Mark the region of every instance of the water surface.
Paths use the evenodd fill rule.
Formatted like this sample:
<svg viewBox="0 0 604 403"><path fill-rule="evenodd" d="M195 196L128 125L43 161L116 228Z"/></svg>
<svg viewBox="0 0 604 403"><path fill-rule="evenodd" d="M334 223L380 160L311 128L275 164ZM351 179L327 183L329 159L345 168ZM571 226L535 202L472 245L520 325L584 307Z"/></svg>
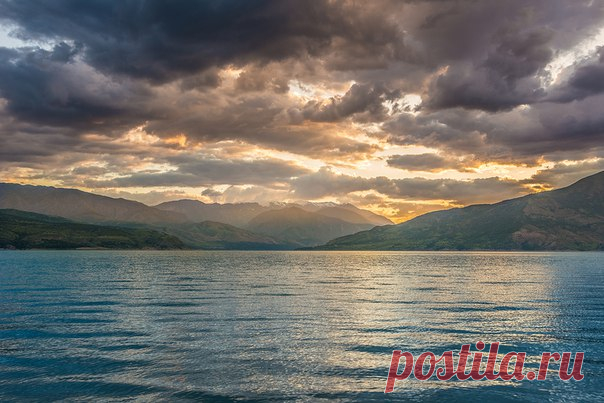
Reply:
<svg viewBox="0 0 604 403"><path fill-rule="evenodd" d="M205 401L296 401L447 400L535 401L604 400L604 254L594 253L246 252L0 251L0 400ZM383 395L392 349L399 349L413 352L459 350L460 344L501 341L501 351L526 351L529 358L538 359L542 351L585 351L584 380L564 382L551 374L546 382L460 381L399 381L393 394Z"/></svg>

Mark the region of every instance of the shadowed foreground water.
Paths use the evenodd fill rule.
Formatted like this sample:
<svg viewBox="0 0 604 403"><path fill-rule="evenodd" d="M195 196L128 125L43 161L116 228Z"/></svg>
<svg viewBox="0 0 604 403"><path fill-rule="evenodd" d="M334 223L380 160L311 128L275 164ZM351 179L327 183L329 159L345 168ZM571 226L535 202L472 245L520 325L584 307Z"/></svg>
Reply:
<svg viewBox="0 0 604 403"><path fill-rule="evenodd" d="M604 253L586 253L232 252L0 251L0 400L175 400L190 401L296 400L317 401L333 399L345 401L394 400L459 400L521 401L604 400ZM415 352L457 350L465 343L501 341L501 351L526 351L530 367L535 370L541 351L585 351L584 380L564 382L552 374L543 382L463 381L398 381L393 394L383 394L392 349Z"/></svg>

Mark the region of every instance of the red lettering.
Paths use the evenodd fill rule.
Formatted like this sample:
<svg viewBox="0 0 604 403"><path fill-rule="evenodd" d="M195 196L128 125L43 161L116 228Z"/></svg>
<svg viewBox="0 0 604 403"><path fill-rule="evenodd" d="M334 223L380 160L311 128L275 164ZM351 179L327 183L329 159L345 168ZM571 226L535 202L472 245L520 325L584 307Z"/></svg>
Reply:
<svg viewBox="0 0 604 403"><path fill-rule="evenodd" d="M491 343L483 373L482 371L482 359L487 353L482 351L486 344L479 340L476 344L477 352L471 352L471 344L462 345L459 352L459 359L456 369L454 365L454 352L451 350L443 352L438 359L434 353L428 351L421 354L416 361L412 353L399 350L393 350L388 376L385 393L393 392L396 381L407 379L413 373L416 379L422 381L429 380L435 373L438 380L448 381L455 376L460 380L478 380L487 379L492 381L500 378L505 381L516 380L521 382L523 379L545 381L548 374L550 361L561 362L558 373L560 380L567 381L573 379L577 381L584 379L582 368L584 360L584 352L576 352L574 359L571 364L572 353L542 352L539 371L529 371L525 376L523 372L527 353L511 351L504 355L497 373L496 371L500 342ZM400 362L404 356L405 362L402 372L398 374ZM470 372L466 374L466 367L471 359ZM514 359L514 368L510 374L510 367ZM442 362L443 366L437 368L437 364ZM427 366L427 373L423 372Z"/></svg>
<svg viewBox="0 0 604 403"><path fill-rule="evenodd" d="M480 369L482 361L482 352L475 352L473 358L472 367L470 373L470 377L474 380L478 380L482 379L485 375L485 373L480 373ZM485 344L481 341L476 342L476 349L480 350L484 349Z"/></svg>
<svg viewBox="0 0 604 403"><path fill-rule="evenodd" d="M470 344L463 344L460 350L460 355L457 368L456 375L459 380L466 380L470 378L470 374L466 374L465 371L470 348Z"/></svg>
<svg viewBox="0 0 604 403"><path fill-rule="evenodd" d="M444 361L444 368L440 367L436 370L437 378L440 380L449 380L455 375L455 371L453 367L453 351L445 351L442 355L437 361L437 363Z"/></svg>
<svg viewBox="0 0 604 403"><path fill-rule="evenodd" d="M563 352L559 372L559 376L562 381L567 381L573 378L578 381L583 379L585 377L581 372L582 365L584 357L584 352L577 352L575 355L575 359L573 365L572 371L569 375L568 370L571 356L571 352Z"/></svg>
<svg viewBox="0 0 604 403"><path fill-rule="evenodd" d="M498 349L500 344L499 342L495 342L491 344L487 361L487 366L485 372L487 380L495 380L499 377L499 373L495 373L495 366L497 358L498 353Z"/></svg>
<svg viewBox="0 0 604 403"><path fill-rule="evenodd" d="M417 360L415 364L415 369L414 374L416 379L423 381L429 379L433 375L435 368L436 360L436 356L431 352L425 352L420 355ZM423 372L423 366L427 358L429 358L429 363L430 367L428 373L424 375Z"/></svg>
<svg viewBox="0 0 604 403"><path fill-rule="evenodd" d="M504 357L500 366L499 376L504 380L510 380L513 378L520 380L524 379L524 374L522 373L526 356L526 353L508 352ZM510 361L514 357L516 362L514 371L511 375L508 371L508 368Z"/></svg>
<svg viewBox="0 0 604 403"><path fill-rule="evenodd" d="M391 393L394 389L395 381L407 379L411 373L413 369L413 364L414 358L412 354L408 352L404 352L404 353L400 350L394 350L392 356L385 393ZM405 368L401 374L397 374L399 364L401 357L405 357Z"/></svg>
<svg viewBox="0 0 604 403"><path fill-rule="evenodd" d="M546 378L549 365L551 358L553 358L555 362L559 361L560 359L560 355L561 354L557 353L544 352L542 355L539 371L538 375L537 380L545 380Z"/></svg>

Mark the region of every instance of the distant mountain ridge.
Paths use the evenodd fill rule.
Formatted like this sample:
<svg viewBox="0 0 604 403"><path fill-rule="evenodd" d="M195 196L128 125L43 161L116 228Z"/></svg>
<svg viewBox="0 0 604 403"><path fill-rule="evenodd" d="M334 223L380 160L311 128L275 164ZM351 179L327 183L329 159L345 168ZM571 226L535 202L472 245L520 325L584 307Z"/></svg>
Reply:
<svg viewBox="0 0 604 403"><path fill-rule="evenodd" d="M298 207L287 207L279 210L272 210L262 213L251 220L246 227L248 229L254 232L268 235L299 246L311 246L320 244L343 234L350 234L374 227L374 225L369 223L362 224L345 221L341 219L330 216L320 214L321 209L316 212L310 212ZM362 219L361 215L356 216ZM356 213L349 212L351 215Z"/></svg>
<svg viewBox="0 0 604 403"><path fill-rule="evenodd" d="M342 205L318 206L318 210L309 209L309 205L303 205L302 208L311 211L318 212L318 213L358 224L371 224L375 226L390 225L394 223L392 221L385 217L364 209L361 209L351 204L340 204ZM358 216L362 217L362 221L355 218L352 218ZM353 215L343 212L346 210L354 214Z"/></svg>
<svg viewBox="0 0 604 403"><path fill-rule="evenodd" d="M108 225L155 230L179 237L188 248L213 249L291 249L303 246L315 246L337 237L350 234L379 225L392 223L388 219L366 210L359 209L349 204L341 205L333 203L275 203L265 206L255 203L220 204L216 203L208 204L195 200L182 200L164 203L153 207L134 201L103 196L72 189L4 183L0 183L0 208L11 209L65 218L79 223ZM271 213L287 208L300 209L304 213L292 215L285 220L279 218L279 213ZM265 213L262 225L253 220ZM271 222L271 216L278 221ZM291 221L296 216L298 221Z"/></svg>
<svg viewBox="0 0 604 403"><path fill-rule="evenodd" d="M22 185L6 183L0 183L0 209L14 209L47 215L56 216L87 223L137 223L152 224L185 222L187 217L178 213L155 209L139 202L123 199L118 199L94 194L74 189L68 189L42 186Z"/></svg>
<svg viewBox="0 0 604 403"><path fill-rule="evenodd" d="M530 195L493 204L477 205L429 213L397 225L385 226L332 240L316 249L327 250L604 250L604 171L585 178L565 188Z"/></svg>
<svg viewBox="0 0 604 403"><path fill-rule="evenodd" d="M181 200L165 202L153 207L159 210L180 214L185 216L189 222L193 222L214 221L239 227L243 227L253 218L259 214L270 210L270 207L264 206L257 203L242 203L234 204L204 203L198 200L185 199Z"/></svg>
<svg viewBox="0 0 604 403"><path fill-rule="evenodd" d="M239 249L287 249L320 245L315 249L336 250L604 250L604 171L564 188L530 195L493 204L478 205L429 213L398 225L374 226L390 220L348 204L310 203L302 205L281 203L265 206L255 203L229 204L207 204L192 200L170 202L154 207L128 200L110 198L72 189L0 183L0 209L4 209L0 238L7 246L19 241L23 247L89 247ZM239 227L212 219L212 215L238 221ZM204 213L208 219L198 220Z"/></svg>
<svg viewBox="0 0 604 403"><path fill-rule="evenodd" d="M178 213L186 216L188 220L198 222L207 220L225 223L233 226L244 227L255 217L264 212L283 209L289 207L296 207L311 212L317 212L322 215L342 219L357 224L390 225L393 221L367 210L360 209L350 204L318 203L307 203L303 204L291 203L272 203L266 206L255 203L228 203L224 204L214 203L204 203L197 200L183 199L159 204L154 207L161 210Z"/></svg>
<svg viewBox="0 0 604 403"><path fill-rule="evenodd" d="M267 206L263 206L257 203L221 204L216 203L208 204L195 200L186 199L158 204L156 208L185 215L190 221L215 221L242 228L255 233L269 236L293 247L313 246L322 244L333 238L372 228L377 225L393 224L390 220L369 211L360 209L350 204L340 205L332 203L309 203L305 204L285 203L274 203Z"/></svg>

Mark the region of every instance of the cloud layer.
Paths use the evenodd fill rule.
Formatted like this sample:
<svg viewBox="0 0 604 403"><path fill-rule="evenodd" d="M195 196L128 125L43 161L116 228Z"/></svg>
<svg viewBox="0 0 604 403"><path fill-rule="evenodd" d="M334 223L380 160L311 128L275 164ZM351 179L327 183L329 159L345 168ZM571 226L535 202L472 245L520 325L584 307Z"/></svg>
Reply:
<svg viewBox="0 0 604 403"><path fill-rule="evenodd" d="M139 200L186 195L216 201L326 199L357 203L400 218L443 206L485 202L564 185L583 174L602 167L604 136L604 1L523 0L379 1L169 1L0 1L0 26L24 45L0 46L0 167L3 180L72 186L113 194L141 192Z"/></svg>

